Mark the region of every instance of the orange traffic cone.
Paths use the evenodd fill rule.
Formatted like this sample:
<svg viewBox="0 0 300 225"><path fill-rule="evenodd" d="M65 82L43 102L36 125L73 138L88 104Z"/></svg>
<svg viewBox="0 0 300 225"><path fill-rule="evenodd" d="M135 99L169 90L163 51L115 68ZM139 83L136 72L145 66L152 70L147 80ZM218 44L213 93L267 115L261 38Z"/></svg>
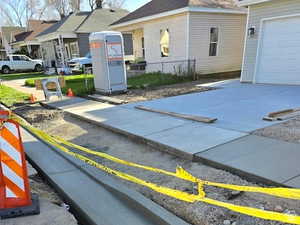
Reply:
<svg viewBox="0 0 300 225"><path fill-rule="evenodd" d="M67 92L67 96L70 97L75 97L75 96L71 88L69 88Z"/></svg>
<svg viewBox="0 0 300 225"><path fill-rule="evenodd" d="M37 195L31 195L30 190L25 157L20 131L19 124L9 118L9 111L0 111L0 143L1 147L0 152L0 217L1 219L27 215L39 214L40 210Z"/></svg>
<svg viewBox="0 0 300 225"><path fill-rule="evenodd" d="M37 99L32 93L30 96L30 103L34 103L38 100Z"/></svg>

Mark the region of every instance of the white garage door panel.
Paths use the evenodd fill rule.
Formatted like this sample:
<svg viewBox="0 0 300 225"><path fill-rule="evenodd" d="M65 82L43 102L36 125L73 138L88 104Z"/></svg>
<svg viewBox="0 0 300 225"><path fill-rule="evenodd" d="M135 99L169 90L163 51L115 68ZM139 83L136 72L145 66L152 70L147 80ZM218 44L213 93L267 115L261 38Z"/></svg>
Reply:
<svg viewBox="0 0 300 225"><path fill-rule="evenodd" d="M300 84L300 16L292 17L273 20L265 21L262 28L262 34L260 46L260 53L258 57L256 80L257 83L291 84Z"/></svg>

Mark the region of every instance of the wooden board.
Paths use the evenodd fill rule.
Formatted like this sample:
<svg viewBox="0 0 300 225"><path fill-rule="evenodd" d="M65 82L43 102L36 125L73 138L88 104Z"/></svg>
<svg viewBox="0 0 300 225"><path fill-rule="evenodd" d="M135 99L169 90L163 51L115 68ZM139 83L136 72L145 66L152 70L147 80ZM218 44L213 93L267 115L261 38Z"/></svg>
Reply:
<svg viewBox="0 0 300 225"><path fill-rule="evenodd" d="M35 86L37 90L43 90L42 86L41 79L37 79L36 81L35 79ZM66 86L66 82L63 76L59 76L58 78L61 89L62 88ZM56 85L54 83L50 83L47 88L51 90L52 89L56 89Z"/></svg>
<svg viewBox="0 0 300 225"><path fill-rule="evenodd" d="M213 118L198 116L190 115L186 114L182 114L173 112L164 111L153 109L146 107L139 105L141 106L135 106L136 109L138 109L146 111L158 113L167 115L180 118L196 121L198 122L211 123L215 122L217 119L218 118Z"/></svg>

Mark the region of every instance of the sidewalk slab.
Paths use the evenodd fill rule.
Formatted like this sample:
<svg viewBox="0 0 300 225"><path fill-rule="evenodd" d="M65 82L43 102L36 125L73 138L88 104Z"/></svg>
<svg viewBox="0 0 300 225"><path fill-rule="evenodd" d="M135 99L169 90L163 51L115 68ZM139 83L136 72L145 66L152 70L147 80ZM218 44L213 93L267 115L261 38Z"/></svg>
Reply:
<svg viewBox="0 0 300 225"><path fill-rule="evenodd" d="M204 152L195 155L195 160L207 160L222 165L226 168L230 168L239 171L243 171L248 174L281 184L294 177L300 175L299 159L300 157L300 145L268 138L253 135L249 135L226 144L216 147ZM296 185L296 180L294 183L295 187L300 187L300 184ZM292 182L288 183L292 185Z"/></svg>
<svg viewBox="0 0 300 225"><path fill-rule="evenodd" d="M284 184L288 186L300 188L300 175L296 177L289 180L284 183Z"/></svg>
<svg viewBox="0 0 300 225"><path fill-rule="evenodd" d="M113 225L117 224L130 225L188 225L187 223L160 206L145 197L141 194L128 188L119 182L116 178L112 177L100 170L85 163L84 165L78 162L79 160L41 142L34 137L29 133L22 129L23 141L26 154L29 159L48 180L63 197L75 212L76 216L81 219L82 224L99 225Z"/></svg>
<svg viewBox="0 0 300 225"><path fill-rule="evenodd" d="M204 125L200 123L193 123L186 125L171 129L147 136L145 137L148 139L179 150L192 155L201 152L205 151L218 145L226 143L236 139L247 135L248 134L235 131L227 130L219 128Z"/></svg>
<svg viewBox="0 0 300 225"><path fill-rule="evenodd" d="M30 157L32 161L39 162L42 166L43 164L43 171L48 174L54 174L63 173L74 170L77 168L73 166L71 164L67 164L59 160L61 156L60 156L54 152L53 153L55 154L48 154L47 150L48 151L51 151L51 149L46 147L44 143L37 141L35 137L34 137L27 131L23 129L22 129L21 133L22 133L23 144L25 149L26 149L26 154L30 155L32 157ZM78 164L83 166L85 163L81 161L77 160ZM66 157L70 157L68 156L66 155Z"/></svg>

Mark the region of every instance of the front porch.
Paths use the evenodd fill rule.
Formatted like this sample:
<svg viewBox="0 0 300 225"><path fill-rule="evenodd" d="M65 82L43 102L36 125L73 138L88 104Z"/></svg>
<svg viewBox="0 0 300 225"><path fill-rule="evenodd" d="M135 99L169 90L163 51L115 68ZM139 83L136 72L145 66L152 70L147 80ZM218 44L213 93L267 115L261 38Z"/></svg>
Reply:
<svg viewBox="0 0 300 225"><path fill-rule="evenodd" d="M46 71L47 70L53 70L53 68L58 70L58 72L62 70L67 70L68 65L68 61L74 58L80 57L79 49L77 39L76 37L67 38L69 37L58 36L57 38L54 38L50 40L45 41L41 43L41 49L42 57L44 61Z"/></svg>

